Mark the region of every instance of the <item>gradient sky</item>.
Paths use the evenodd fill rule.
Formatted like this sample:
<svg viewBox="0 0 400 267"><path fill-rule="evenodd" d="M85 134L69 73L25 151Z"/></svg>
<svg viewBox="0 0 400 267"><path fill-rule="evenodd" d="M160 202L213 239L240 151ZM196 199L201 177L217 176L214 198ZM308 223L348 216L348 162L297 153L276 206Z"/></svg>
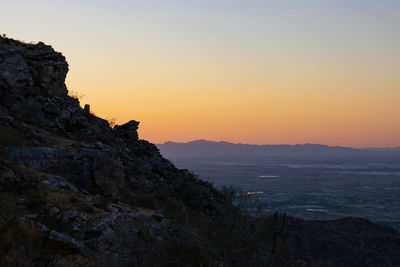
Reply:
<svg viewBox="0 0 400 267"><path fill-rule="evenodd" d="M263 0L162 0L124 1L120 0L98 1L73 0L31 1L1 1L0 32L24 41L44 41L65 55L70 66L67 82L69 90L84 94L81 104L89 103L96 115L110 119L115 118L119 124L132 119L140 121L140 137L155 143L171 140L182 141L205 139L258 144L275 144L318 143L356 147L377 146L400 146L400 1L376 0Z"/></svg>

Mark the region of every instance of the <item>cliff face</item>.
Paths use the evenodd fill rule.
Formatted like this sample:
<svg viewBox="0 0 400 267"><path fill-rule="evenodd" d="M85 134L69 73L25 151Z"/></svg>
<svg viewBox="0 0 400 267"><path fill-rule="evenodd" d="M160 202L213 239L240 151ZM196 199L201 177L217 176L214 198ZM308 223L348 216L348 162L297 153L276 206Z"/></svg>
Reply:
<svg viewBox="0 0 400 267"><path fill-rule="evenodd" d="M68 69L68 65L61 54L54 51L51 47L41 43L34 45L25 44L9 39L2 38L0 46L1 54L1 62L0 69L3 82L9 86L18 90L21 95L40 95L45 96L50 95L63 96L67 96L67 90L64 82Z"/></svg>
<svg viewBox="0 0 400 267"><path fill-rule="evenodd" d="M305 265L314 260L309 251L294 253L297 241L292 238L286 245L282 240L273 256L270 251L271 241L269 217L253 218L243 215L232 204L232 194L228 190L224 194L185 170L178 170L167 160L162 157L155 146L137 137L138 122L134 121L111 128L108 122L81 108L77 99L69 96L64 82L69 67L62 55L43 43L32 45L0 37L0 233L3 237L0 243L0 265L11 266L172 266L222 266ZM398 234L384 227L382 232L393 238L381 245L389 250L400 248ZM306 234L310 230L305 222L290 218L288 231L296 232L293 227L297 225ZM301 239L305 246L311 244L316 237ZM390 254L389 263L400 262L399 258ZM380 258L374 257L369 262L380 263ZM318 262L331 263L317 258Z"/></svg>
<svg viewBox="0 0 400 267"><path fill-rule="evenodd" d="M181 235L190 240L193 236L164 215L171 211L167 209L168 205L183 215L190 211L199 211L209 218L223 216L227 205L222 195L208 184L198 180L187 171L178 170L168 161L162 157L155 146L137 138L138 122L134 121L111 128L108 122L93 115L81 108L77 99L69 96L64 82L68 69L65 58L50 47L41 43L35 45L22 43L10 39L0 38L0 132L1 136L0 187L2 198L2 215L4 220L11 218L21 220L35 231L72 249L76 255L96 264L112 261L116 264L150 264L153 259L148 258L157 248L156 238L161 244L164 238L172 238L168 231L175 231L174 240ZM148 235L149 239L139 237L143 234Z"/></svg>

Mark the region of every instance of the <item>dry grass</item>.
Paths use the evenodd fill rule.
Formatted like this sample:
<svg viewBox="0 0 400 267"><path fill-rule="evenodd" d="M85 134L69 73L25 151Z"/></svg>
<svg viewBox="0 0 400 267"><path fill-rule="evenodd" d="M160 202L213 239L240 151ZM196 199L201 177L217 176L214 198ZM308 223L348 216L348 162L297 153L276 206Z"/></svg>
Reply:
<svg viewBox="0 0 400 267"><path fill-rule="evenodd" d="M75 252L58 242L51 240L45 235L37 231L31 223L16 219L12 219L0 222L0 266L54 266L61 257L62 254L74 254Z"/></svg>
<svg viewBox="0 0 400 267"><path fill-rule="evenodd" d="M139 212L146 215L146 216L151 217L156 211L152 209L145 208L139 207L137 207L138 212Z"/></svg>

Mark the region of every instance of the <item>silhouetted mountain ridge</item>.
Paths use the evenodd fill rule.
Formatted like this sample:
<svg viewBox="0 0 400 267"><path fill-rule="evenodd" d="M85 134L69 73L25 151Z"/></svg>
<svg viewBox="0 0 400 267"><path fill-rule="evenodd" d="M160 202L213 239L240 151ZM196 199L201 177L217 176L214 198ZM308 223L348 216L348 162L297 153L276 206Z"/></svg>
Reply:
<svg viewBox="0 0 400 267"><path fill-rule="evenodd" d="M291 145L284 144L270 145L260 145L236 143L221 141L220 142L203 140L196 140L190 142L182 143L169 141L157 146L165 157L173 159L185 157L186 158L254 158L279 159L317 159L321 160L326 159L368 159L395 160L400 160L400 148L354 148L338 146L331 146L320 144L311 144L311 143Z"/></svg>

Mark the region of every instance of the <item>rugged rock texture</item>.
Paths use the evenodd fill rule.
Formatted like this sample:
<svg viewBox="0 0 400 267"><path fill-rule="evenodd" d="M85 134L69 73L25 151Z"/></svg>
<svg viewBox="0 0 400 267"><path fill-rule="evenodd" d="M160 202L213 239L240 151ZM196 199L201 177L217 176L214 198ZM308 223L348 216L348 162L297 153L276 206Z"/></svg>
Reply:
<svg viewBox="0 0 400 267"><path fill-rule="evenodd" d="M352 234L355 223L340 224L336 239L329 240L332 233L326 237L335 250L332 256L324 249L318 257L318 248L313 245L331 224L327 223L305 222L294 219L288 221L287 242L279 241L276 254L271 254L271 227L269 217L253 218L244 215L231 203L236 194L229 190L219 191L186 170L178 170L167 160L162 157L154 145L138 138L138 122L133 121L111 128L108 122L81 108L78 99L69 96L64 82L68 68L65 58L50 47L41 43L32 45L0 37L0 236L0 266L260 266L271 265L304 266L313 263L335 265L336 254L342 253L341 240ZM371 235L366 246L359 244L357 250L346 247L346 253L357 252L353 257L343 257L340 263L344 265L359 264L374 266L400 264L400 259L392 251L399 248L399 234L390 228L383 228L369 223L365 225L366 231L377 231L377 235ZM374 249L380 251L363 262L355 259ZM364 242L364 237L358 235L351 242ZM368 248L364 254L358 251L361 247ZM327 248L331 246L321 242Z"/></svg>

